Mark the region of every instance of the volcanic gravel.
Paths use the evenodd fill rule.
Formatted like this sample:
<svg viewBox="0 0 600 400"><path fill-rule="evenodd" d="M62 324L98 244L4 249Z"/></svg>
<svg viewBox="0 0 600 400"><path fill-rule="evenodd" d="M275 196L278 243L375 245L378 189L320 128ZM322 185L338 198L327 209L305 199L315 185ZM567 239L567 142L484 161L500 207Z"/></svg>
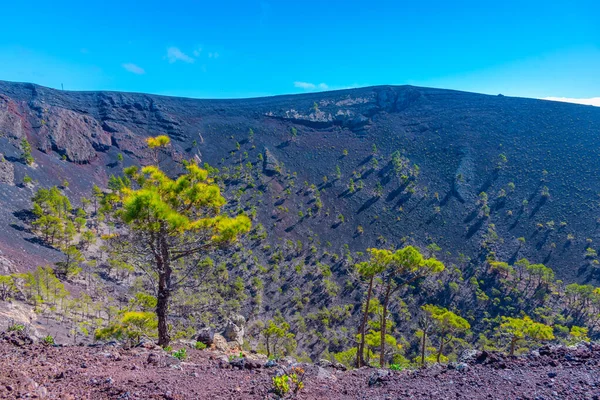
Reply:
<svg viewBox="0 0 600 400"><path fill-rule="evenodd" d="M294 365L305 369L305 388L298 394L297 399L578 399L600 399L600 345L581 345L572 347L548 346L521 357L507 357L494 353L474 352L462 363L434 366L414 371L393 371L370 368L349 371L309 364L296 364L281 362L278 366L267 368L249 355L245 363L238 363L240 368L234 367L225 354L207 350L202 352L189 348L187 360L180 362L158 348L140 348L126 349L116 346L88 347L81 346L57 347L35 344L4 334L4 341L0 335L0 398L7 399L31 398L74 399L260 399L277 398L271 391L273 375Z"/></svg>

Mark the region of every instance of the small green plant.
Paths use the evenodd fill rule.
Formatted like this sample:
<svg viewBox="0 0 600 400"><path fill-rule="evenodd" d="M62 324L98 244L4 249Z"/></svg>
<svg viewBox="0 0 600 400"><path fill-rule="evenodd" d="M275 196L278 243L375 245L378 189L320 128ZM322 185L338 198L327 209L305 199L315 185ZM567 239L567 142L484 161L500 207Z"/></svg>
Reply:
<svg viewBox="0 0 600 400"><path fill-rule="evenodd" d="M403 370L403 367L399 364L390 364L389 369L395 371L399 371Z"/></svg>
<svg viewBox="0 0 600 400"><path fill-rule="evenodd" d="M242 359L246 357L244 355L241 351L238 355L230 355L228 359L229 359L229 362L232 362L238 359Z"/></svg>
<svg viewBox="0 0 600 400"><path fill-rule="evenodd" d="M23 138L21 142L21 148L23 152L22 156L23 160L27 165L31 165L34 163L34 159L31 152L32 150L31 146L28 141L27 138Z"/></svg>
<svg viewBox="0 0 600 400"><path fill-rule="evenodd" d="M205 350L207 347L205 343L197 341L199 342L196 342L195 347L196 350Z"/></svg>
<svg viewBox="0 0 600 400"><path fill-rule="evenodd" d="M25 329L25 325L21 324L14 323L10 325L9 324L8 330L9 332L14 331L24 331Z"/></svg>
<svg viewBox="0 0 600 400"><path fill-rule="evenodd" d="M33 182L32 178L27 175L26 174L23 178L23 184L28 184Z"/></svg>
<svg viewBox="0 0 600 400"><path fill-rule="evenodd" d="M289 381L289 376L287 375L282 375L280 376L276 376L272 378L273 386L273 391L276 395L280 397L284 397L289 391L290 390Z"/></svg>
<svg viewBox="0 0 600 400"><path fill-rule="evenodd" d="M171 352L172 351L172 347L170 346L165 346L167 347L163 347L163 350L167 352Z"/></svg>
<svg viewBox="0 0 600 400"><path fill-rule="evenodd" d="M53 336L49 335L47 335L47 336L43 338L43 343L46 345L54 345L55 343Z"/></svg>
<svg viewBox="0 0 600 400"><path fill-rule="evenodd" d="M172 353L173 357L174 357L181 361L185 360L187 357L187 353L185 348L181 348L181 349Z"/></svg>
<svg viewBox="0 0 600 400"><path fill-rule="evenodd" d="M302 368L295 367L292 368L290 373L286 373L272 378L273 386L272 390L278 397L283 398L290 392L295 396L304 388L304 384L303 380L305 372Z"/></svg>

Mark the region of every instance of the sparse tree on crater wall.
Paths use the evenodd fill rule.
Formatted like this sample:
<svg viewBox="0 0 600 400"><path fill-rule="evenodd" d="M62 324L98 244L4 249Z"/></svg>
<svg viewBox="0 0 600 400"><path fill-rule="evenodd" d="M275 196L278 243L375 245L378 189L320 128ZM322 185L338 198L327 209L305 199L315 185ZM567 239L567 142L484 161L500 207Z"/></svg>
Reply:
<svg viewBox="0 0 600 400"><path fill-rule="evenodd" d="M216 248L228 245L236 240L240 235L249 231L251 224L249 218L242 215L231 217L221 214L221 209L225 202L219 188L208 176L208 172L193 163L186 163L186 172L176 179L171 179L156 166L148 166L141 169L130 168L125 171L138 188L124 187L112 196L122 197L122 202L117 202L115 214L122 222L125 228L124 232L114 235L112 240L115 246L125 243L124 250L128 252L133 264L142 270L153 284L157 299L156 308L159 346L167 346L170 340L167 322L170 299L175 290L200 273L197 258ZM158 153L158 148L169 143L158 138L149 138L148 143Z"/></svg>

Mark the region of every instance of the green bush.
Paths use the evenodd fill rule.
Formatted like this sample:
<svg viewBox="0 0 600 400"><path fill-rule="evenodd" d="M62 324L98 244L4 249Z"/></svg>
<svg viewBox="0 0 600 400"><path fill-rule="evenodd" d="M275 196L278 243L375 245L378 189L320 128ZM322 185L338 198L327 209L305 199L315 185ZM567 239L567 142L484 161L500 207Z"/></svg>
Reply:
<svg viewBox="0 0 600 400"><path fill-rule="evenodd" d="M185 348L181 348L181 349L172 353L173 357L174 357L181 361L185 360L187 357L187 353Z"/></svg>
<svg viewBox="0 0 600 400"><path fill-rule="evenodd" d="M43 338L43 343L47 345L54 345L55 343L53 336L49 335L47 335L47 336Z"/></svg>
<svg viewBox="0 0 600 400"><path fill-rule="evenodd" d="M245 358L244 354L241 352L240 351L239 355L230 355L228 359L230 363L231 362L236 361L236 360Z"/></svg>
<svg viewBox="0 0 600 400"><path fill-rule="evenodd" d="M207 348L206 344L203 343L198 341L197 343L196 341L195 348L197 350L203 350Z"/></svg>
<svg viewBox="0 0 600 400"><path fill-rule="evenodd" d="M21 142L21 147L23 152L22 156L23 162L24 160L27 165L31 165L34 163L34 159L31 152L32 150L31 146L27 139L28 138L23 138Z"/></svg>
<svg viewBox="0 0 600 400"><path fill-rule="evenodd" d="M287 395L290 391L293 393L294 397L304 388L304 384L303 380L305 372L302 368L294 367L290 373L285 374L278 376L273 376L272 381L273 386L272 391L274 393L279 397L282 398Z"/></svg>
<svg viewBox="0 0 600 400"><path fill-rule="evenodd" d="M25 327L23 324L12 324L8 327L8 331L24 331Z"/></svg>

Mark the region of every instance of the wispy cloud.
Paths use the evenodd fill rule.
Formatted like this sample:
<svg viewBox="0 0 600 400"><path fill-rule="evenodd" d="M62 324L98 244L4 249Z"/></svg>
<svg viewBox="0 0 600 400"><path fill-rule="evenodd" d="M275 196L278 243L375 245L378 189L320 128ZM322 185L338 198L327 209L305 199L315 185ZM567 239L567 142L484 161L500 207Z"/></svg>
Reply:
<svg viewBox="0 0 600 400"><path fill-rule="evenodd" d="M208 52L208 57L211 58L215 58L215 59L219 57L219 53L217 52L210 52L209 54Z"/></svg>
<svg viewBox="0 0 600 400"><path fill-rule="evenodd" d="M202 48L200 47L198 48L194 50L193 49L193 54L195 57L199 57L201 52L202 52Z"/></svg>
<svg viewBox="0 0 600 400"><path fill-rule="evenodd" d="M175 47L169 47L167 50L167 56L166 56L169 62L170 63L174 63L178 61L181 61L187 63L192 63L196 60L193 58L182 52L179 48Z"/></svg>
<svg viewBox="0 0 600 400"><path fill-rule="evenodd" d="M578 104L589 105L600 107L600 97L590 98L576 98L556 97L547 97L542 99L545 100L556 101L563 102L574 103Z"/></svg>
<svg viewBox="0 0 600 400"><path fill-rule="evenodd" d="M132 73L139 75L145 74L145 70L135 64L131 63L126 63L121 66L126 70Z"/></svg>
<svg viewBox="0 0 600 400"><path fill-rule="evenodd" d="M299 81L295 81L294 83L294 87L303 89L303 90L307 91L322 90L326 90L329 88L327 84L324 83L316 84L308 82Z"/></svg>

